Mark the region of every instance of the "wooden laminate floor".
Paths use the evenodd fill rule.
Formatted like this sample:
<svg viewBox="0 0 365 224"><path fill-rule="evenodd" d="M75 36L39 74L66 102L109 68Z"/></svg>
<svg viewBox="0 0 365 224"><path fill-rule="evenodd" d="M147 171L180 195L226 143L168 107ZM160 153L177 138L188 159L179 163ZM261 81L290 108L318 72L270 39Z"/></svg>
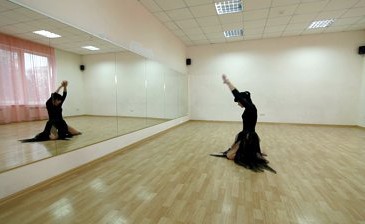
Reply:
<svg viewBox="0 0 365 224"><path fill-rule="evenodd" d="M202 122L190 121L178 127L125 150L113 157L89 166L58 181L42 187L22 197L6 202L0 206L0 223L147 223L152 224L180 223L217 224L270 223L274 224L297 223L322 223L361 224L365 223L365 129L353 127L344 127L274 124L258 124L257 131L261 138L261 146L269 156L270 164L277 172L254 172L241 167L226 159L208 156L212 152L225 150L232 141L234 134L240 130L241 123Z"/></svg>
<svg viewBox="0 0 365 224"><path fill-rule="evenodd" d="M69 117L65 118L66 122L71 126L82 132L82 135L76 136L69 140L62 140L27 143L20 143L19 140L30 138L43 131L46 121L39 121L16 123L4 125L0 125L0 172L2 172L24 165L64 153L106 140L118 136L161 123L168 120L163 119L122 117L92 116L78 116L76 117Z"/></svg>

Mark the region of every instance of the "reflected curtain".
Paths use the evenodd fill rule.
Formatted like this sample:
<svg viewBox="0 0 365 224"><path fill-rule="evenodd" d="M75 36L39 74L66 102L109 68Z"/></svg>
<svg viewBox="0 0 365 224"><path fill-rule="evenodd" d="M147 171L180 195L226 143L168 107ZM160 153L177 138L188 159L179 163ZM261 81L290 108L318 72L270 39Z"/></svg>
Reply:
<svg viewBox="0 0 365 224"><path fill-rule="evenodd" d="M47 119L47 114L45 104L55 86L55 54L53 48L0 33L0 124L25 121Z"/></svg>

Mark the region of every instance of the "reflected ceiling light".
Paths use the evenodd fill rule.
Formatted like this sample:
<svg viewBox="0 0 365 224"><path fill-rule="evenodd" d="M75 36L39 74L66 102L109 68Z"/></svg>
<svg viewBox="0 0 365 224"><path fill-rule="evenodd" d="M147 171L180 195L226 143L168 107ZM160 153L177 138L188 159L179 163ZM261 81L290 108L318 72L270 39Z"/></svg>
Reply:
<svg viewBox="0 0 365 224"><path fill-rule="evenodd" d="M238 29L234 30L224 31L224 36L228 38L231 37L243 36L243 29Z"/></svg>
<svg viewBox="0 0 365 224"><path fill-rule="evenodd" d="M326 27L330 26L335 20L333 19L328 19L330 20L325 20L313 21L307 29L323 28Z"/></svg>
<svg viewBox="0 0 365 224"><path fill-rule="evenodd" d="M85 46L81 47L92 51L101 50L99 48L92 46Z"/></svg>
<svg viewBox="0 0 365 224"><path fill-rule="evenodd" d="M218 14L218 15L232 13L240 12L243 10L242 1L240 0L229 0L231 1L227 1L219 2L215 3L216 10Z"/></svg>
<svg viewBox="0 0 365 224"><path fill-rule="evenodd" d="M33 33L43 36L44 36L48 38L57 38L61 37L60 35L44 30L41 30L37 31L33 31Z"/></svg>

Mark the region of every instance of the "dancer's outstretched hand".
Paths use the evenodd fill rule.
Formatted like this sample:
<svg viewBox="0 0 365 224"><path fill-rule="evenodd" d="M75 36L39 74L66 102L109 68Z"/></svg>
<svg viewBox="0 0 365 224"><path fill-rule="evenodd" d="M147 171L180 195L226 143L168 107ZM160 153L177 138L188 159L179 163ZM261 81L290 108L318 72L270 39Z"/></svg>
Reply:
<svg viewBox="0 0 365 224"><path fill-rule="evenodd" d="M226 84L227 84L229 80L228 79L226 75L224 74L222 75L223 83Z"/></svg>
<svg viewBox="0 0 365 224"><path fill-rule="evenodd" d="M63 80L61 84L62 86L67 87L68 83L68 81L67 80Z"/></svg>

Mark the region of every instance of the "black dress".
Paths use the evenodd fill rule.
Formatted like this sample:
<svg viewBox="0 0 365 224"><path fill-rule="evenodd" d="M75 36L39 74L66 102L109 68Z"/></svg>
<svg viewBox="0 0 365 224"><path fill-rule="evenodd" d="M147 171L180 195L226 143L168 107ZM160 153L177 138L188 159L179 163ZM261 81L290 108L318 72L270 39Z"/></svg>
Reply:
<svg viewBox="0 0 365 224"><path fill-rule="evenodd" d="M239 92L236 88L232 92L235 98L235 102L240 102L244 107L245 109L242 115L243 126L243 130L237 135L236 139L236 143L239 142L239 147L237 151L234 159L235 163L251 169L259 169L264 166L268 163L264 158L263 160L260 147L260 140L258 135L255 130L256 125L257 121L257 111L256 106L252 103L251 98L249 92Z"/></svg>
<svg viewBox="0 0 365 224"><path fill-rule="evenodd" d="M57 106L53 104L52 100L52 96L47 100L46 105L49 118L49 119L43 132L44 132L49 135L52 127L53 126L57 129L59 138L62 139L69 137L68 126L64 119L63 120L62 111L62 106L64 101L65 101L67 94L68 93L64 91L62 96L60 100L61 100L61 103Z"/></svg>
<svg viewBox="0 0 365 224"><path fill-rule="evenodd" d="M59 93L53 93L46 103L46 106L49 118L43 131L35 136L34 138L21 140L23 142L27 142L44 141L49 140L49 136L53 125L57 129L58 133L58 139L65 139L72 136L68 131L68 126L64 119L63 120L62 111L62 105L68 93L64 91L62 97L58 100L61 100L61 103L57 106L53 104L53 96Z"/></svg>

